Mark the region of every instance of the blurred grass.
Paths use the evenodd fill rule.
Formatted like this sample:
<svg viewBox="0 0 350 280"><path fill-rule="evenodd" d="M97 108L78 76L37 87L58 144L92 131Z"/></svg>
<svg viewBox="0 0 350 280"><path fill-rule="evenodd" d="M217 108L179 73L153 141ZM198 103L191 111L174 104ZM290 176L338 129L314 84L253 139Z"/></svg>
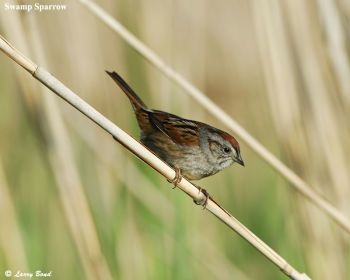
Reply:
<svg viewBox="0 0 350 280"><path fill-rule="evenodd" d="M184 1L134 0L125 2L104 0L98 2L140 38L235 118L265 145L291 166L306 180L313 183L329 196L330 200L348 214L349 182L340 180L349 169L349 163L345 155L349 152L348 102L344 88L334 72L327 36L322 33L325 24L317 8L321 1L312 1L307 5L301 1L287 1L282 5L252 1ZM59 100L58 107L64 117L72 147L74 160L89 206L103 256L114 279L283 279L282 275L248 244L199 208L177 190L172 190L165 180L127 152L97 127ZM87 276L63 207L48 154L52 144L42 120L44 116L36 81L20 82L26 74L4 56L0 55L0 154L15 216L12 222L17 224L29 270L52 270L56 279L79 279ZM66 1L69 8L67 12L34 13L30 15L19 13L25 41L31 40L30 17L35 17L49 70L100 111L134 136L138 137L138 129L129 102L104 73L105 69L118 71L140 95L149 107L167 111L224 128L174 85L151 67L122 41L76 2ZM314 279L328 279L335 274L337 280L350 278L349 237L291 190L282 179L244 145L241 150L247 167L234 166L200 182L222 205L299 270L305 271ZM18 39L6 20L15 16L0 10L0 31L16 46ZM5 247L0 243L0 274L7 269L26 270L21 265L13 264ZM317 52L314 60L327 68L315 79L309 78L317 74L318 68L305 68L305 50ZM350 34L344 18L349 18L349 10L342 1L335 5L340 17L343 35L348 42ZM339 137L328 143L329 125L319 125L318 115L327 120L320 124L336 124ZM327 145L338 145L341 152L330 160ZM300 27L309 32L309 40L300 40ZM9 225L1 219L0 232L4 233ZM286 31L281 38L275 26L283 26ZM345 63L349 64L349 52L345 45ZM276 15L282 15L283 21L275 25ZM135 190L150 190L137 197ZM318 90L323 90L324 98L320 99ZM293 65L285 64L285 55ZM134 167L140 175L129 172ZM321 106L329 111L316 111ZM288 80L292 72L296 79Z"/></svg>

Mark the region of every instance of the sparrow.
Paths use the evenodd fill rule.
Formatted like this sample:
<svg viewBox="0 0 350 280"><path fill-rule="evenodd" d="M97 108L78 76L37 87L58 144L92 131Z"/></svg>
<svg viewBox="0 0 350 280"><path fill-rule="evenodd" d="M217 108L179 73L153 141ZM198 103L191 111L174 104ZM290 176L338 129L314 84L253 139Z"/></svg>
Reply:
<svg viewBox="0 0 350 280"><path fill-rule="evenodd" d="M157 110L149 109L140 98L123 79L122 77L115 72L105 71L117 84L123 91L129 99L133 108L140 130L140 138L141 142L176 171L176 177L171 181L176 186L181 180L182 176L189 180L198 180L205 177L213 175L236 162L243 166L245 165L241 156L239 144L235 138L226 132L202 122L186 119L167 112Z"/></svg>

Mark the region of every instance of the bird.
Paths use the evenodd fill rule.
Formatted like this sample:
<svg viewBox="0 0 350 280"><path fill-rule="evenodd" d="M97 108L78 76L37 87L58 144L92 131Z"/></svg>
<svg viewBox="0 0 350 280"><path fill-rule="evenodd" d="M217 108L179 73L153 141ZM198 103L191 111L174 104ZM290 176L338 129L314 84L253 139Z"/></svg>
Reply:
<svg viewBox="0 0 350 280"><path fill-rule="evenodd" d="M241 155L239 143L233 136L226 132L202 122L186 119L170 113L158 110L149 109L141 99L124 80L120 75L115 72L105 71L116 83L128 97L133 108L140 130L140 141L160 158L175 170L176 174L173 180L169 180L176 186L181 180L183 176L190 181L197 180L213 175L235 163L245 166ZM209 195L204 189L200 188L206 196L206 202Z"/></svg>

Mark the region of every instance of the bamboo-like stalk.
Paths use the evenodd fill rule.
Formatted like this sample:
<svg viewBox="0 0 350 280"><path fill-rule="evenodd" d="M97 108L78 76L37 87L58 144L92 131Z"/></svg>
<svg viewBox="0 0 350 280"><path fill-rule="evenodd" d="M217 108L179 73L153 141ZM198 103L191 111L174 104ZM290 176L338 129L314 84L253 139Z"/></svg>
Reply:
<svg viewBox="0 0 350 280"><path fill-rule="evenodd" d="M175 171L149 150L106 118L74 93L42 67L38 66L29 59L21 54L4 39L0 35L0 49L8 55L12 59L17 62L19 60L22 66L34 76L38 80L59 96L93 121L110 134L126 148L153 168L165 177L170 180L175 177ZM300 273L295 269L267 245L250 231L236 219L213 200L209 198L206 204L206 209L235 231L263 254L267 258L278 267L288 276L292 279L300 280L311 279L304 273ZM177 186L195 200L204 202L206 198L204 194L198 190L196 186L184 178L183 178Z"/></svg>
<svg viewBox="0 0 350 280"><path fill-rule="evenodd" d="M275 156L233 119L218 106L207 97L197 88L190 83L181 75L169 66L154 52L132 34L128 30L109 14L91 0L79 0L85 6L103 22L122 37L127 43L158 69L167 77L174 81L211 113L225 124L238 136L257 154L271 166L288 181L290 182L292 186L306 198L324 212L346 231L350 234L350 221L346 216L330 203L326 199L316 192L300 177Z"/></svg>

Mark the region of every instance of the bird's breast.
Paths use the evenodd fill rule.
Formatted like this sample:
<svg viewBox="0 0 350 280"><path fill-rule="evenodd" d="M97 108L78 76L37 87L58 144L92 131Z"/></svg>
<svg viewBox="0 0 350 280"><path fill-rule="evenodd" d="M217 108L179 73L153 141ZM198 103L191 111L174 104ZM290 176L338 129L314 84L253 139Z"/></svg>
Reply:
<svg viewBox="0 0 350 280"><path fill-rule="evenodd" d="M183 176L190 180L198 180L204 177L212 175L218 172L217 166L208 161L208 159L206 155L199 146L192 146L180 145L175 143L165 135L161 133L157 133L144 137L141 136L141 140L143 144L144 144L163 160L173 167L179 168Z"/></svg>

